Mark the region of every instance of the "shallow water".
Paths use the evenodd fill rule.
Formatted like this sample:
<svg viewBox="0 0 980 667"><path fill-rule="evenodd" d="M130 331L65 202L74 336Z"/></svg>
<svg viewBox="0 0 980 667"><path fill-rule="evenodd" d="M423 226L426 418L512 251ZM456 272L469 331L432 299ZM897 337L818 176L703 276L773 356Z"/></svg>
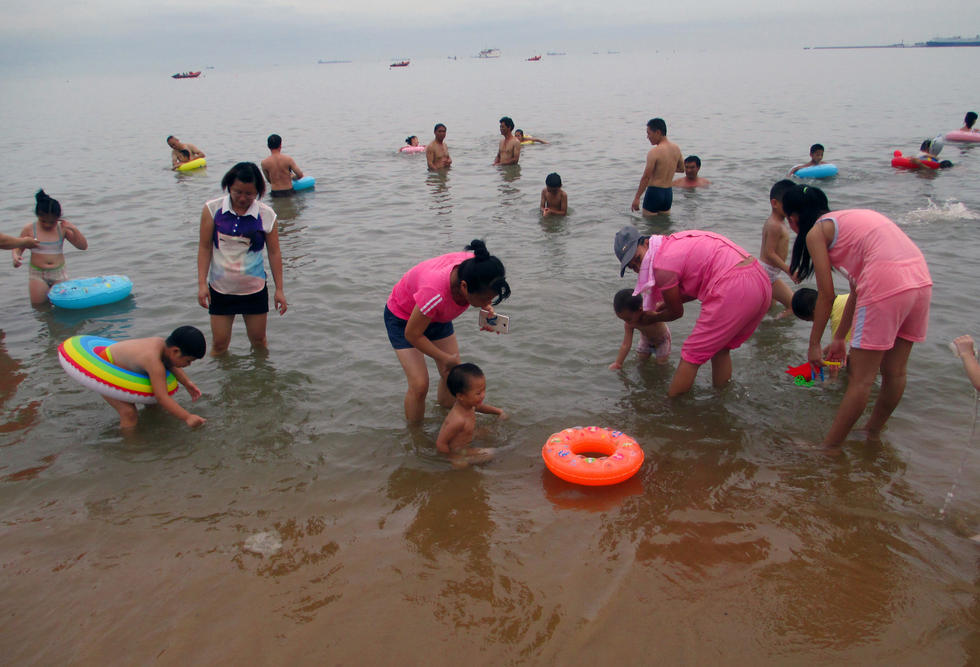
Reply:
<svg viewBox="0 0 980 667"><path fill-rule="evenodd" d="M263 662L390 663L393 655L437 663L654 661L658 662L970 664L980 660L977 552L980 506L971 433L975 396L946 344L959 333L978 333L972 240L980 207L980 148L948 144L942 156L958 165L945 173L909 174L888 166L892 150L912 151L924 137L958 127L976 92L955 73L956 50L682 53L555 57L534 63L512 60L419 61L390 72L385 62L281 67L258 71L209 71L199 80L175 81L161 75L52 79L3 76L5 167L2 207L10 234L31 220L34 190L43 186L89 238L90 250L67 256L72 277L125 272L137 285L127 301L82 312L31 309L22 269L7 268L0 370L1 653L11 662ZM697 307L672 326L675 349L668 367L627 365L621 373L607 371L623 334L610 298L633 281L619 278L610 245L615 230L630 221L653 233L696 228L718 230L756 254L770 186L817 140L842 173L823 185L834 207L873 207L895 219L924 251L935 282L929 340L912 351L906 395L880 445L852 441L832 460L798 446L819 438L834 414L843 385L797 388L782 371L805 360L808 327L802 322L768 319L734 357L735 383L719 393L704 371L690 397L668 402L663 396ZM252 354L239 321L229 356L196 362L187 371L205 394L192 409L210 421L194 432L157 410L143 411L137 434L121 437L114 410L61 372L55 347L74 333L121 338L165 334L181 323L207 328L207 313L196 304L196 238L201 205L218 194L221 174L236 161L262 159L270 132L317 182L316 191L272 204L279 211L289 313L269 318L269 354ZM422 432L407 430L402 416L403 377L380 321L390 286L415 262L481 237L506 265L514 296L499 308L511 317L511 335L480 334L473 311L455 321L463 357L485 368L489 401L511 413L508 422L485 421L477 444L500 448L490 465L455 472L434 450L443 413L431 398ZM641 442L647 461L636 478L616 487L584 490L559 481L543 468L539 447L556 430L586 423L622 429ZM670 217L649 224L628 212L647 148L644 122L659 114L684 152L701 155L710 189L677 193ZM422 156L394 152L408 133L427 139L434 122L446 123L454 168L445 175L427 174ZM553 143L524 148L519 168L493 168L499 116ZM163 139L171 132L208 152L208 170L174 175ZM545 176L561 172L572 213L564 220L540 220L536 207ZM921 99L920 81L931 80L931 105L901 103ZM938 513L956 478L960 480L945 518Z"/></svg>

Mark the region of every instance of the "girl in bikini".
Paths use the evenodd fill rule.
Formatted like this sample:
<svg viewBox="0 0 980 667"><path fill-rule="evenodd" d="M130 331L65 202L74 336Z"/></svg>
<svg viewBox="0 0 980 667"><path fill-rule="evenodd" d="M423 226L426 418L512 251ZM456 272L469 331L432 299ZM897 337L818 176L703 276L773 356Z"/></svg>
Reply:
<svg viewBox="0 0 980 667"><path fill-rule="evenodd" d="M25 226L19 236L34 239L39 243L31 251L29 263L29 292L31 303L36 306L46 303L48 292L53 285L68 279L63 249L65 239L79 250L86 250L88 246L86 238L73 224L61 218L61 207L58 201L48 196L42 189L37 192L35 212L37 217L36 221ZM13 264L15 268L21 266L24 248L13 249Z"/></svg>

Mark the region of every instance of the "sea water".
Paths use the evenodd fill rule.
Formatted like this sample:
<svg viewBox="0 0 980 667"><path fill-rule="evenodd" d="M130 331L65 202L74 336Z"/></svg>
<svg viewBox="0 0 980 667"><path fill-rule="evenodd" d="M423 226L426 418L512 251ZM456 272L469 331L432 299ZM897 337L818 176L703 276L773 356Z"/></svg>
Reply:
<svg viewBox="0 0 980 667"><path fill-rule="evenodd" d="M136 285L125 302L78 312L30 308L24 267L4 270L0 474L0 651L10 663L129 662L511 663L925 663L964 664L979 661L977 544L980 504L970 432L974 395L947 341L978 330L975 233L980 203L980 148L948 143L942 156L957 164L951 171L911 173L889 167L892 150L914 151L923 138L956 128L977 99L952 50L671 52L486 60L419 60L393 71L383 62L208 70L200 79L177 81L160 72L48 76L4 75L2 210L11 235L33 219L34 191L43 186L89 240L89 250L66 252L71 277L125 273ZM689 396L667 401L666 388L699 308L693 302L674 324L671 364L642 366L631 356L621 373L608 370L623 334L610 300L634 280L620 277L611 244L616 229L632 222L647 234L709 228L758 253L770 187L817 142L841 173L820 183L834 208L869 207L891 216L924 251L935 283L928 340L912 351L907 391L880 444L851 439L832 459L798 446L821 438L842 399L844 382L800 388L782 371L805 361L809 326L770 316L733 356L734 382L717 392L705 368ZM186 370L205 395L193 405L183 390L177 400L209 421L193 431L160 410L143 410L135 435L121 435L115 410L62 373L55 348L75 333L122 338L163 335L182 323L208 330L208 315L196 302L196 258L201 210L230 165L267 156L265 137L272 132L317 185L311 193L269 202L278 211L288 313L268 316L269 352L251 352L239 319L229 355L197 361ZM477 445L499 448L489 465L457 471L435 452L434 440L444 413L430 396L422 429L408 430L403 415L404 376L384 332L381 313L392 284L417 261L459 249L478 237L504 262L514 295L497 309L512 318L510 335L479 333L474 310L454 322L463 357L485 369L489 401L511 414L505 423L481 416ZM548 435L572 425L620 428L643 445L647 463L630 482L606 489L574 488L545 471L539 452ZM676 192L672 213L649 222L628 211L648 152L645 122L661 116L684 153L700 155L710 188ZM423 156L396 153L408 134L429 141L436 122L446 123L452 170L428 174ZM550 144L523 147L519 168L492 167L501 115ZM171 133L207 152L207 170L174 174L164 140ZM544 178L561 173L571 213L542 220L537 209ZM938 513L964 455L967 462L947 515Z"/></svg>

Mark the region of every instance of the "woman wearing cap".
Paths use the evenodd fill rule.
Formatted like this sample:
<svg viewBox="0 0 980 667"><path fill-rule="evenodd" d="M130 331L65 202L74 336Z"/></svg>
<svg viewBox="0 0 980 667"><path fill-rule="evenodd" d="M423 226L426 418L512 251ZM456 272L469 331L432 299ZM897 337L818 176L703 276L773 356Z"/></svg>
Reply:
<svg viewBox="0 0 980 667"><path fill-rule="evenodd" d="M389 340L404 370L408 384L404 400L405 416L411 424L423 420L429 379L425 356L435 359L440 375L438 398L443 407L452 407L454 400L446 385L446 377L453 366L461 361L452 321L472 306L494 313L492 306L509 297L510 289L505 278L505 269L500 260L490 254L482 240L474 239L463 251L440 256L421 262L404 274L392 290L385 307L384 318Z"/></svg>
<svg viewBox="0 0 980 667"><path fill-rule="evenodd" d="M792 251L791 270L803 280L812 273L816 276L818 295L809 342L808 361L817 366L823 365L824 356L831 361L845 361L846 335L853 329L848 360L848 386L832 425L822 442L826 448L838 448L866 407L871 389L879 370L882 378L880 392L865 428L872 438L881 431L904 394L907 362L914 342L924 341L926 336L932 283L926 262L920 250L893 221L876 211L859 209L829 211L827 196L817 187L797 186L783 194L783 207L791 227L797 234ZM850 292L841 320L826 351L821 346L821 337L828 320L835 294L831 269L836 269L850 281Z"/></svg>
<svg viewBox="0 0 980 667"><path fill-rule="evenodd" d="M628 225L616 233L614 249L621 263L621 276L628 267L639 274L635 293L644 295L644 303L657 304L653 310L645 310L638 314L635 326L677 320L684 315L684 303L694 300L701 301L701 311L693 330L682 346L681 359L668 390L670 397L690 391L701 364L711 360L713 385L720 388L730 380L732 373L730 350L737 348L750 337L768 310L771 300L771 285L765 271L754 257L725 237L711 232L693 230L665 236L641 236L636 227Z"/></svg>

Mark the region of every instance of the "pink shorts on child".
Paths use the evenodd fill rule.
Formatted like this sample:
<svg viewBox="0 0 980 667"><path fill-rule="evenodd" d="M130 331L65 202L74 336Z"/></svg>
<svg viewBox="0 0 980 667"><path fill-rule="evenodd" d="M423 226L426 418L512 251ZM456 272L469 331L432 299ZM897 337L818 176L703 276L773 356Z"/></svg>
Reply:
<svg viewBox="0 0 980 667"><path fill-rule="evenodd" d="M682 345L681 358L689 363L700 365L706 362L723 349L736 349L750 337L769 309L772 297L772 287L767 274L758 261L747 265L733 268L718 279L712 288L708 298L702 301L701 312L692 332Z"/></svg>
<svg viewBox="0 0 980 667"><path fill-rule="evenodd" d="M931 286L925 286L904 291L855 309L851 344L854 348L870 350L887 350L893 348L896 339L900 338L913 342L923 342L926 338L931 297Z"/></svg>

